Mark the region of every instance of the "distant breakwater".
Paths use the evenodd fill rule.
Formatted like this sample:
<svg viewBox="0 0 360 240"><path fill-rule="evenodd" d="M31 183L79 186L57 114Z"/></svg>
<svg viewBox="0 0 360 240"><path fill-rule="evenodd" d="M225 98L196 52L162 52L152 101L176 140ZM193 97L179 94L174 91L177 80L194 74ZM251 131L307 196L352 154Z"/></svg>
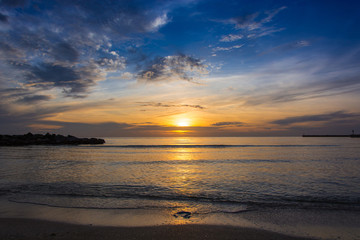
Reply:
<svg viewBox="0 0 360 240"><path fill-rule="evenodd" d="M61 135L57 134L49 134L51 133L43 134L35 134L29 133L22 135L0 135L0 146L13 146L36 145L69 145L92 144L104 144L106 140L97 138L78 138L70 135L66 136Z"/></svg>
<svg viewBox="0 0 360 240"><path fill-rule="evenodd" d="M302 135L302 137L345 137L356 138L360 138L360 134L351 134L349 135Z"/></svg>

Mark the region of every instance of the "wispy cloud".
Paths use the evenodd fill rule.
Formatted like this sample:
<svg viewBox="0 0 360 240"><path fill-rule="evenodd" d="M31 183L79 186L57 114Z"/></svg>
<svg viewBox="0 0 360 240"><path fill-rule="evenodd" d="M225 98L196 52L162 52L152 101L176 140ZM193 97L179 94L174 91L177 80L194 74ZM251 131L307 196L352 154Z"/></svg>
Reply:
<svg viewBox="0 0 360 240"><path fill-rule="evenodd" d="M221 46L213 48L212 49L213 52L220 51L229 51L238 48L242 47L248 40L255 39L270 35L274 33L279 32L286 29L275 25L271 25L273 18L280 12L287 8L284 6L277 9L269 11L259 12L248 14L227 19L219 20L215 20L225 24L229 24L234 26L233 32L226 35L222 35L220 39L220 43L229 43L241 40L244 43L225 47Z"/></svg>
<svg viewBox="0 0 360 240"><path fill-rule="evenodd" d="M228 34L230 35L225 35L221 37L220 42L233 42L244 38L245 37L241 34Z"/></svg>
<svg viewBox="0 0 360 240"><path fill-rule="evenodd" d="M48 95L29 95L31 96L26 96L18 100L17 102L27 104L33 104L43 101L47 101L52 99L52 97Z"/></svg>
<svg viewBox="0 0 360 240"><path fill-rule="evenodd" d="M156 31L160 28L165 25L170 21L166 13L162 15L157 17L150 23L148 27L149 29L149 31Z"/></svg>
<svg viewBox="0 0 360 240"><path fill-rule="evenodd" d="M223 22L227 23L232 24L234 25L236 29L241 29L249 31L254 31L258 29L262 30L265 29L264 25L272 21L272 20L278 13L287 8L284 6L277 9L269 11L265 11L262 15L259 12L247 15L240 16L228 19Z"/></svg>
<svg viewBox="0 0 360 240"><path fill-rule="evenodd" d="M289 57L261 67L257 72L247 73L238 76L238 85L240 81L247 85L246 90L238 93L237 101L242 102L244 106L284 104L306 100L341 95L345 95L351 93L360 92L360 81L358 77L360 72L356 65L360 60L358 53L360 51L352 51L349 53L340 55L315 57L314 58L302 57Z"/></svg>
<svg viewBox="0 0 360 240"><path fill-rule="evenodd" d="M214 51L212 52L225 51L230 51L234 49L238 49L244 46L244 44L240 44L242 45L236 45L228 47L218 47L211 49Z"/></svg>
<svg viewBox="0 0 360 240"><path fill-rule="evenodd" d="M48 101L54 98L52 97L54 96L48 95L40 94L35 91L31 91L25 88L10 88L6 89L0 89L0 100L4 103L10 104L13 103L28 104L32 104L44 101Z"/></svg>
<svg viewBox="0 0 360 240"><path fill-rule="evenodd" d="M277 120L270 122L273 124L284 125L288 125L300 123L315 122L324 122L338 120L347 119L351 118L358 117L360 116L360 114L350 113L348 113L344 111L338 111L336 112L329 113L323 114L311 115L307 115L292 117Z"/></svg>
<svg viewBox="0 0 360 240"><path fill-rule="evenodd" d="M301 48L310 46L311 45L310 41L305 40L301 40L299 41L292 42L284 44L283 44L279 46L272 48L271 49L261 53L260 55L269 54L267 53L276 52L283 52L292 50Z"/></svg>
<svg viewBox="0 0 360 240"><path fill-rule="evenodd" d="M243 124L245 123L236 121L234 122L219 122L212 124L212 126L223 127L231 126L232 127L240 127L245 125Z"/></svg>
<svg viewBox="0 0 360 240"><path fill-rule="evenodd" d="M177 108L178 107L185 107L199 109L207 109L203 106L199 105L183 104L166 104L162 103L146 102L139 102L141 105L142 106L160 107L170 108L173 107Z"/></svg>

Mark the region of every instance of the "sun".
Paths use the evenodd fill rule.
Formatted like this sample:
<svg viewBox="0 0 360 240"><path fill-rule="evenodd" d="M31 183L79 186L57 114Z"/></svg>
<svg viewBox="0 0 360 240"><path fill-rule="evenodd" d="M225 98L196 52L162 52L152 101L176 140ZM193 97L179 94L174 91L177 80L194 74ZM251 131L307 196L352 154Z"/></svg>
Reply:
<svg viewBox="0 0 360 240"><path fill-rule="evenodd" d="M190 126L190 123L189 119L181 118L183 119L179 119L176 121L176 125L179 127L185 127Z"/></svg>

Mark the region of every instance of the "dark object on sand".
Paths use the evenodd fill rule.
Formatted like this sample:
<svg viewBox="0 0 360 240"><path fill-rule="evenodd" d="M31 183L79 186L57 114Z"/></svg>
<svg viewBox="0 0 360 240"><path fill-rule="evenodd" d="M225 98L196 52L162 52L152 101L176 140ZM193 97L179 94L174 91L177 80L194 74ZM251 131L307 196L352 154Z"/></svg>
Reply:
<svg viewBox="0 0 360 240"><path fill-rule="evenodd" d="M106 143L104 139L90 138L78 138L70 135L66 136L46 133L45 135L41 134L35 134L29 133L24 135L0 135L0 146L13 146L36 145L68 145L91 144L102 144Z"/></svg>
<svg viewBox="0 0 360 240"><path fill-rule="evenodd" d="M172 215L177 218L177 217L181 217L185 219L187 219L191 218L191 212L181 211L177 212L176 214Z"/></svg>

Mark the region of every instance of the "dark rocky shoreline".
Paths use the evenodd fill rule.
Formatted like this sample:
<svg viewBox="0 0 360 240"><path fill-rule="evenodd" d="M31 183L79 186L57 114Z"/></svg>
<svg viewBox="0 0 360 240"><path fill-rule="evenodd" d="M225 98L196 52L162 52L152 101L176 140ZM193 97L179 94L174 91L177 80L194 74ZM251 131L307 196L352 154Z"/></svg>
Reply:
<svg viewBox="0 0 360 240"><path fill-rule="evenodd" d="M92 144L104 144L106 140L95 138L78 138L70 135L66 136L61 135L57 134L35 134L30 133L22 135L0 135L0 146L13 146L36 145L69 145Z"/></svg>

